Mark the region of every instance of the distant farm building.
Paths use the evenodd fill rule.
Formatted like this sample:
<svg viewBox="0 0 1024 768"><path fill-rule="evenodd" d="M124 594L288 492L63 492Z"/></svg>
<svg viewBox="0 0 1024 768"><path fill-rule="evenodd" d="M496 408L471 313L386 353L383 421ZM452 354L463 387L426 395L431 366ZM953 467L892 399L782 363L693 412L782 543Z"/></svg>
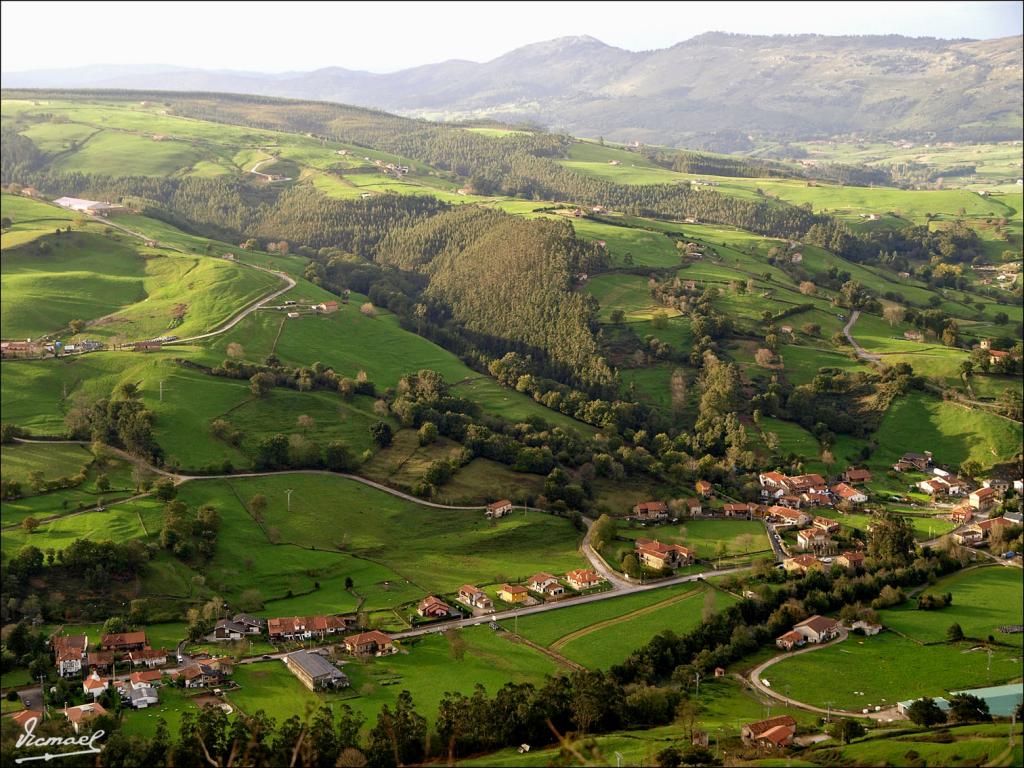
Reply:
<svg viewBox="0 0 1024 768"><path fill-rule="evenodd" d="M83 199L71 197L62 197L52 201L57 205L72 210L95 215L105 215L111 211L122 210L122 206L106 202Z"/></svg>

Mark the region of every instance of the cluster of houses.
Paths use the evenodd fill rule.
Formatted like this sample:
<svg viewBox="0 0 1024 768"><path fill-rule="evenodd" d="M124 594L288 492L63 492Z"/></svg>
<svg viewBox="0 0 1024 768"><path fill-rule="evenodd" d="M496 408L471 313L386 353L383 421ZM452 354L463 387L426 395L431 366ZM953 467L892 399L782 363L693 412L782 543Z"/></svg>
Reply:
<svg viewBox="0 0 1024 768"><path fill-rule="evenodd" d="M165 665L167 661L167 651L152 648L147 644L145 632L137 631L123 633L107 634L102 636L99 650L91 652L88 649L88 637L84 635L61 636L56 634L51 639L51 645L58 674L62 677L72 677L83 673L88 669L94 672L110 670L118 659L126 663L131 667L143 667L151 669Z"/></svg>
<svg viewBox="0 0 1024 768"><path fill-rule="evenodd" d="M965 546L974 546L983 545L990 541L994 533L1012 525L1022 525L1022 514L1018 512L1009 512L1000 517L993 517L969 524L956 530L951 536L955 543Z"/></svg>
<svg viewBox="0 0 1024 768"><path fill-rule="evenodd" d="M864 553L858 550L846 550L833 557L825 558L809 552L786 558L782 563L783 569L788 573L794 573L805 574L812 570L825 570L826 566L836 565L850 571L854 571L863 565L865 557Z"/></svg>
<svg viewBox="0 0 1024 768"><path fill-rule="evenodd" d="M872 473L865 469L849 468L843 473L841 481L830 485L820 474L813 473L795 476L788 476L780 472L772 471L759 474L758 478L761 489L761 499L775 507L782 507L797 510L807 506L830 507L843 502L853 505L862 504L868 500L868 494L857 486L870 481Z"/></svg>
<svg viewBox="0 0 1024 768"><path fill-rule="evenodd" d="M567 595L565 585L578 592L588 591L601 585L606 580L590 568L568 571L561 580L551 574L543 572L536 573L527 580L525 585L503 583L498 590L497 595L500 600L511 605L519 605L536 604L538 600L559 600Z"/></svg>
<svg viewBox="0 0 1024 768"><path fill-rule="evenodd" d="M62 710L77 732L80 724L107 712L97 700L109 689L115 689L124 703L138 710L159 704L158 688L164 674L158 668L167 664L168 656L167 651L151 648L147 643L145 631L103 634L98 651L90 651L87 635L51 636L50 643L58 673L63 679L83 674L82 685L83 694L92 699L90 703ZM131 672L127 679L116 679L117 665L120 661Z"/></svg>

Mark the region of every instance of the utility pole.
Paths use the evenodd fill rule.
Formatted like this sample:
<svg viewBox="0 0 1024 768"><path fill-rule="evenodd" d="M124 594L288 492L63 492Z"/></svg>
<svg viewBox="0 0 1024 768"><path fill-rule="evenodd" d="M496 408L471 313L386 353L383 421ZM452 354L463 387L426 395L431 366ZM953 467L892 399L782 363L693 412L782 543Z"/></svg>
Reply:
<svg viewBox="0 0 1024 768"><path fill-rule="evenodd" d="M827 713L826 719L826 723L830 723L830 710L832 702L830 701L826 701Z"/></svg>
<svg viewBox="0 0 1024 768"><path fill-rule="evenodd" d="M162 378L159 383L159 401L162 402L163 400L164 381Z"/></svg>
<svg viewBox="0 0 1024 768"><path fill-rule="evenodd" d="M699 673L696 673L696 696L699 700L699 691L700 677L701 677Z"/></svg>
<svg viewBox="0 0 1024 768"><path fill-rule="evenodd" d="M291 504L291 496L295 489L287 489L283 492L285 492L287 499L287 512L290 513L291 509L290 502Z"/></svg>

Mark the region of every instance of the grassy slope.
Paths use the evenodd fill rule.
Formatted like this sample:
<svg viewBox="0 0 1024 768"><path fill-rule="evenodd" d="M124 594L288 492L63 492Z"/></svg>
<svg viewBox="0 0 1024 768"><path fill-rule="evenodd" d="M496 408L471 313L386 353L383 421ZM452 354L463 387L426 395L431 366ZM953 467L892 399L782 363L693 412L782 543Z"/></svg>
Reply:
<svg viewBox="0 0 1024 768"><path fill-rule="evenodd" d="M853 636L845 642L788 659L768 669L765 675L774 689L790 695L795 699L821 707L830 699L833 707L858 711L869 706L890 706L899 701L922 696L941 696L949 691L1002 683L1021 676L1020 652L1000 649L993 654L990 674L988 670L988 656L983 650L971 651L969 643L958 646L938 645L920 646L891 632L884 632L876 637L860 638ZM830 680L829 686L821 686L821 680Z"/></svg>

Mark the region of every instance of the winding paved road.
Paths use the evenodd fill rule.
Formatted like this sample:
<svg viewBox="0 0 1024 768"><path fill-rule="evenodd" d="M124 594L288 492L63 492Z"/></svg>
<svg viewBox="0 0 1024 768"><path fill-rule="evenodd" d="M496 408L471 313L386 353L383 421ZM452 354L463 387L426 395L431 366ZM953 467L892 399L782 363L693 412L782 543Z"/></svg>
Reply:
<svg viewBox="0 0 1024 768"><path fill-rule="evenodd" d="M796 651L780 653L764 662L752 670L748 676L750 684L759 692L792 707L824 715L836 715L845 717L862 718L866 717L873 720L886 721L904 719L893 706L877 712L872 711L867 713L850 711L839 709L828 709L814 706L793 699L781 694L762 682L764 673L768 668L786 659L792 658L798 655L812 652L838 644L846 640L848 636L846 629L841 629L838 637L830 642L819 644L810 644Z"/></svg>
<svg viewBox="0 0 1024 768"><path fill-rule="evenodd" d="M868 352L852 337L852 328L861 314L859 310L854 310L851 314L849 319L843 329L845 336L855 351L856 355L860 358L870 362L880 362L882 356Z"/></svg>

